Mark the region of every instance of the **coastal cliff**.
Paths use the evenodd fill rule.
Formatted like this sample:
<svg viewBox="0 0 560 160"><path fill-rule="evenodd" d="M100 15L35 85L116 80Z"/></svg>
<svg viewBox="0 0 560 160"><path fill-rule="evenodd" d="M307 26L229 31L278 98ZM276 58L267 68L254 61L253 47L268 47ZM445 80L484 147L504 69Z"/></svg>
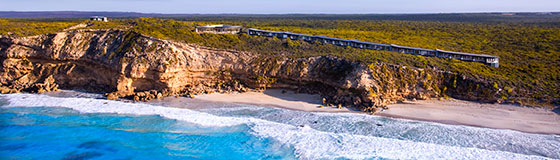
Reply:
<svg viewBox="0 0 560 160"><path fill-rule="evenodd" d="M432 69L421 69L383 63L369 64L328 56L301 58L293 58L289 53L263 54L241 51L216 49L192 44L187 44L153 38L131 31L111 29L107 30L79 30L27 37L0 37L1 85L1 93L32 92L40 93L61 89L80 89L88 91L106 93L108 99L124 98L141 101L176 95L192 97L197 94L217 92L242 92L253 89L276 88L286 88L305 93L316 93L324 97L325 105L353 106L368 112L375 112L378 108L407 99L424 99L451 96L455 98L488 102L500 102L503 90L494 83L469 78L449 72Z"/></svg>

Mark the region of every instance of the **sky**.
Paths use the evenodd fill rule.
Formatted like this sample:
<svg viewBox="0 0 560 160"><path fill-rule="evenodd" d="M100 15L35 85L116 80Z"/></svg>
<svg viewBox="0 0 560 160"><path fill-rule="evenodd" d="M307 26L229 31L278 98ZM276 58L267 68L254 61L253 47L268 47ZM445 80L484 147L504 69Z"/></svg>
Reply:
<svg viewBox="0 0 560 160"><path fill-rule="evenodd" d="M331 13L335 14L370 13L453 13L476 12L556 12L560 11L560 0L0 0L0 11L118 11L152 13L189 13L212 14L222 13L255 14L276 14L299 13Z"/></svg>

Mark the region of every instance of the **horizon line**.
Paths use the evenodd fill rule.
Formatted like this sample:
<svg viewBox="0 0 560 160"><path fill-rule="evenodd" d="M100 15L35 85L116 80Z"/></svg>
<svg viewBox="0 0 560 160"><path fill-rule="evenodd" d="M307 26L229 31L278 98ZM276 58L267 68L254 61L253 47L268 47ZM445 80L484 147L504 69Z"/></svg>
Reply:
<svg viewBox="0 0 560 160"><path fill-rule="evenodd" d="M377 12L363 13L365 12L349 13L341 13L331 12L333 13L323 12L310 13L300 12L273 13L248 13L234 12L212 13L172 13L150 12L126 11L103 11L71 10L64 10L50 11L46 10L40 11L41 10L31 11L17 11L13 10L9 11L0 11L1 12L12 12L17 13L17 12L21 13L30 12L80 12L84 13L88 12L111 13L125 13L148 14L173 15L234 15L377 15L404 14L478 14L507 13L560 13L560 9L559 11L483 11L461 12L409 12L411 13L403 12L385 13Z"/></svg>

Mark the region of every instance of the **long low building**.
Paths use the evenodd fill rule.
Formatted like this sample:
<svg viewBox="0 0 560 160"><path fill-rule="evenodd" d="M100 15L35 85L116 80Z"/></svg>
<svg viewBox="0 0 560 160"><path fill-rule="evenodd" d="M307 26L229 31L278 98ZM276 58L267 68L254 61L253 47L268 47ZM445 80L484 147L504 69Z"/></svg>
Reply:
<svg viewBox="0 0 560 160"><path fill-rule="evenodd" d="M204 26L198 26L195 28L195 32L200 33L206 33L223 34L238 34L241 30L242 27L240 26L226 25L208 25Z"/></svg>
<svg viewBox="0 0 560 160"><path fill-rule="evenodd" d="M384 44L344 39L330 37L317 35L310 35L287 32L282 32L263 30L250 28L245 32L250 35L262 36L271 37L276 37L282 39L290 38L292 40L302 40L311 42L315 41L341 46L350 46L356 48L390 51L411 54L426 56L430 56L444 58L451 58L466 61L478 62L486 64L493 67L499 67L499 57L491 55L466 53L433 49L417 48L413 47L403 46L392 44Z"/></svg>

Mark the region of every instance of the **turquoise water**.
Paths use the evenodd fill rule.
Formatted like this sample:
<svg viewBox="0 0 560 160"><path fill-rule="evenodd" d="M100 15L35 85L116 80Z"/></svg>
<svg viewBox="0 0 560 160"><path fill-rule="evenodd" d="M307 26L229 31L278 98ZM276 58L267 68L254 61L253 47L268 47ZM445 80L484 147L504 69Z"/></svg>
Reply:
<svg viewBox="0 0 560 160"><path fill-rule="evenodd" d="M403 120L358 114L312 113L248 105L200 103L186 104L184 105L208 105L197 110L165 107L154 104L129 103L89 98L66 98L27 94L0 95L0 159L535 159L560 158L560 135L531 134L508 130L501 130Z"/></svg>
<svg viewBox="0 0 560 160"><path fill-rule="evenodd" d="M243 125L228 127L213 128L201 127L190 123L167 119L157 116L131 116L111 114L81 114L70 109L62 108L34 107L32 108L9 108L1 110L2 123L0 129L0 135L1 139L0 150L1 159L87 159L91 158L98 159L282 159L294 157L290 149L284 146L275 146L272 140L256 137L248 133L248 125Z"/></svg>

